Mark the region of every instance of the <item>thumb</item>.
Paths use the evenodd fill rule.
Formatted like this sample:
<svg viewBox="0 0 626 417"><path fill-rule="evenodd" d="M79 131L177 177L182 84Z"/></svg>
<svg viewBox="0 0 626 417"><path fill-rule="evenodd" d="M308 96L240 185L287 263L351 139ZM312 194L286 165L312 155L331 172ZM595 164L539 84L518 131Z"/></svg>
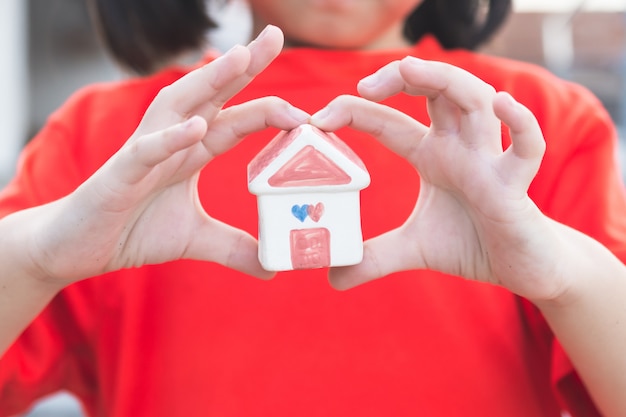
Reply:
<svg viewBox="0 0 626 417"><path fill-rule="evenodd" d="M362 262L356 265L331 268L329 275L329 281L332 287L339 290L345 290L399 271L423 268L423 263L415 247L415 243L403 236L402 228L398 228L364 242L364 252Z"/></svg>
<svg viewBox="0 0 626 417"><path fill-rule="evenodd" d="M187 250L185 257L191 259L202 260L214 262L249 275L264 279L270 279L276 274L263 269L258 258L258 243L256 239L244 231L214 219L210 218L197 231Z"/></svg>

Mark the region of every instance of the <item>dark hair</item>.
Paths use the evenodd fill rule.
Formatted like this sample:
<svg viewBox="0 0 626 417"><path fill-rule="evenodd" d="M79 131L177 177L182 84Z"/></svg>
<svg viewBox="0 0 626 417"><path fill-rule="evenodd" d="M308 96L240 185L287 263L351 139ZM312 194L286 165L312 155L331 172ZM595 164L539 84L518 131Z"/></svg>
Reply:
<svg viewBox="0 0 626 417"><path fill-rule="evenodd" d="M424 0L412 13L406 20L404 34L408 40L414 43L426 34L433 34L442 46L447 49L458 48L475 49L491 37L505 20L511 9L511 0Z"/></svg>
<svg viewBox="0 0 626 417"><path fill-rule="evenodd" d="M119 63L140 74L149 73L172 58L184 51L201 46L208 30L216 27L215 23L207 14L204 0L89 0L90 11L99 35L107 48Z"/></svg>
<svg viewBox="0 0 626 417"><path fill-rule="evenodd" d="M208 16L204 0L89 0L92 17L105 45L119 63L140 74L149 73L172 58L184 51L201 46L208 30L216 27L216 23ZM405 36L413 43L417 42L421 37L429 33L435 36L444 48L457 48L474 49L489 38L503 22L511 9L511 0L424 0L408 17L405 26Z"/></svg>

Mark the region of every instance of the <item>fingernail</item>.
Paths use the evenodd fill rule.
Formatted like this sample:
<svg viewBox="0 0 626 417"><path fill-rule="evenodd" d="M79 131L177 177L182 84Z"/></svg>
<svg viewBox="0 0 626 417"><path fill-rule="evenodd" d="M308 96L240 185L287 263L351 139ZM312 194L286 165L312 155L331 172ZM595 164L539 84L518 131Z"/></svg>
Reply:
<svg viewBox="0 0 626 417"><path fill-rule="evenodd" d="M194 122L194 116L178 124L178 126L181 130L185 130L189 128Z"/></svg>
<svg viewBox="0 0 626 417"><path fill-rule="evenodd" d="M237 44L233 46L230 49L223 53L214 60L206 64L204 64L203 68L210 68L214 66L215 62L223 60L226 57L231 54L236 50L242 47L241 45Z"/></svg>
<svg viewBox="0 0 626 417"><path fill-rule="evenodd" d="M359 81L359 85L367 87L374 87L379 84L380 79L379 74L375 73L371 75L364 78Z"/></svg>
<svg viewBox="0 0 626 417"><path fill-rule="evenodd" d="M410 66L415 67L423 67L425 63L425 61L419 58L411 56L407 56L401 61L408 63Z"/></svg>
<svg viewBox="0 0 626 417"><path fill-rule="evenodd" d="M498 95L502 96L505 101L506 105L516 110L517 110L523 107L519 102L515 100L515 99L512 95L507 92L502 92L498 93Z"/></svg>
<svg viewBox="0 0 626 417"><path fill-rule="evenodd" d="M516 103L512 96L507 92L501 92L501 94L504 98L505 99L507 104L512 106L513 105Z"/></svg>
<svg viewBox="0 0 626 417"><path fill-rule="evenodd" d="M196 121L201 117L199 116L195 115L181 123L180 126L181 129L185 130L189 128L194 124L196 123Z"/></svg>
<svg viewBox="0 0 626 417"><path fill-rule="evenodd" d="M258 39L262 39L267 33L269 30L270 25L267 25L259 34L256 38L258 41Z"/></svg>
<svg viewBox="0 0 626 417"><path fill-rule="evenodd" d="M311 117L312 116L308 113L296 107L290 106L288 112L289 114L292 118L300 123L304 123L308 122Z"/></svg>
<svg viewBox="0 0 626 417"><path fill-rule="evenodd" d="M330 113L328 107L324 107L324 108L320 110L315 113L310 117L311 121L315 120L316 121L320 121L326 118L327 118Z"/></svg>
<svg viewBox="0 0 626 417"><path fill-rule="evenodd" d="M237 45L232 46L229 50L224 53L223 56L228 55L232 53L236 50L243 47L243 46L239 44L235 44Z"/></svg>

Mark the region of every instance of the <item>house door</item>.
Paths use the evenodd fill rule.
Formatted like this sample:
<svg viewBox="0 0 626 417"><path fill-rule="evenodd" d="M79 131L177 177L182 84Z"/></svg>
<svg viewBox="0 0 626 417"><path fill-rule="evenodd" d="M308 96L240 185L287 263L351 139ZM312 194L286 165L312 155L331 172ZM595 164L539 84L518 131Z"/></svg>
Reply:
<svg viewBox="0 0 626 417"><path fill-rule="evenodd" d="M290 237L291 260L293 269L306 269L326 267L330 266L330 231L325 228L313 228L309 229L290 230Z"/></svg>

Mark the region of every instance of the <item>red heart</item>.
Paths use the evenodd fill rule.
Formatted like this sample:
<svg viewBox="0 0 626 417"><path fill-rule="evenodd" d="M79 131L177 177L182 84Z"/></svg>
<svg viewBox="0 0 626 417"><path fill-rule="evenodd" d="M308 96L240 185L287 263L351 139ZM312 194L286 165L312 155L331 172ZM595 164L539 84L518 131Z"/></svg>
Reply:
<svg viewBox="0 0 626 417"><path fill-rule="evenodd" d="M323 203L320 202L316 204L315 205L311 204L307 206L307 213L311 219L315 222L318 222L323 214L324 214L324 207Z"/></svg>

